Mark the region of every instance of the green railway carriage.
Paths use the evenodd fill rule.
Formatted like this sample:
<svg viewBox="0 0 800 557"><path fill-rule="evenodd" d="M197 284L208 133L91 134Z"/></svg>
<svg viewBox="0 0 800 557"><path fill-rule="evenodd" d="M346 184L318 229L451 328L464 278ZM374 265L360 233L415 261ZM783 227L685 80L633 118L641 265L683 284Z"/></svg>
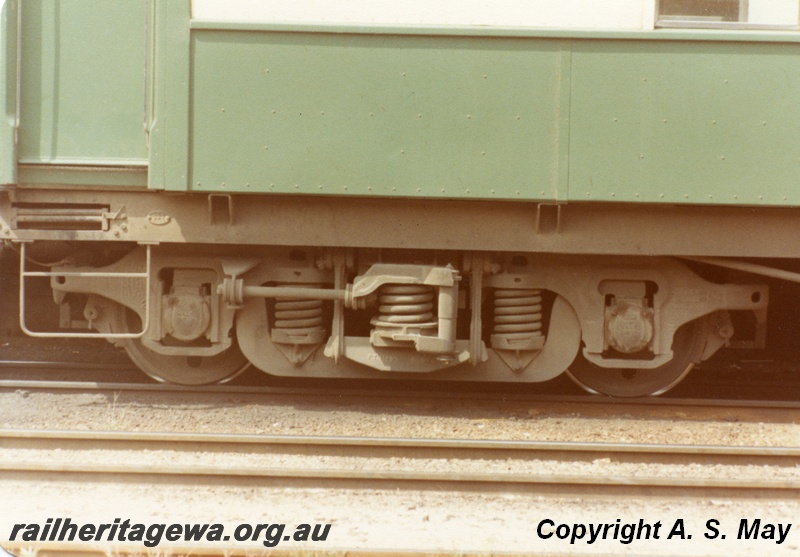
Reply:
<svg viewBox="0 0 800 557"><path fill-rule="evenodd" d="M35 336L101 336L124 347L139 367L156 378L187 384L228 380L250 364L273 375L312 377L410 377L460 381L543 382L565 372L588 390L622 396L661 393L725 345L763 346L770 295L762 277L799 282L800 276L773 263L800 259L800 41L797 0L613 0L599 14L592 0L503 0L491 4L411 0L395 7L376 2L208 0L4 0L0 25L0 237L21 255L21 328ZM40 331L28 325L26 286L37 277L49 277L64 329Z"/></svg>

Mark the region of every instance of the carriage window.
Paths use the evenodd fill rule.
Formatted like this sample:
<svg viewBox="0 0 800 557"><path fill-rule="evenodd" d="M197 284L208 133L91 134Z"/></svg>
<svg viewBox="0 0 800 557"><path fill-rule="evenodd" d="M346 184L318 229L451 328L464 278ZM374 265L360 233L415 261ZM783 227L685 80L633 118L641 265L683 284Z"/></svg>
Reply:
<svg viewBox="0 0 800 557"><path fill-rule="evenodd" d="M800 0L657 0L656 27L717 28L748 29L797 29L800 16Z"/></svg>
<svg viewBox="0 0 800 557"><path fill-rule="evenodd" d="M739 0L660 0L659 5L659 20L677 20L707 22L739 22L742 15L746 20L747 8L747 2Z"/></svg>

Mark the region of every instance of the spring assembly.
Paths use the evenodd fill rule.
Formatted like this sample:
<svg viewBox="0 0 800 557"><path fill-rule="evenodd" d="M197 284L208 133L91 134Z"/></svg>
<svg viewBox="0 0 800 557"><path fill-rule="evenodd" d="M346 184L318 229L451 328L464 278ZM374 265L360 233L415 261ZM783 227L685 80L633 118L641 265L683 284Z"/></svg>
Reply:
<svg viewBox="0 0 800 557"><path fill-rule="evenodd" d="M273 340L285 342L290 341L297 344L315 343L319 342L320 337L324 336L324 321L323 300L287 298L285 299L276 299L274 303L274 324L272 332Z"/></svg>
<svg viewBox="0 0 800 557"><path fill-rule="evenodd" d="M493 331L495 335L504 337L508 341L526 340L543 336L542 309L542 291L538 289L496 289L495 293L494 306L494 324Z"/></svg>
<svg viewBox="0 0 800 557"><path fill-rule="evenodd" d="M388 327L405 327L436 326L435 320L432 324L433 316L434 292L431 287L423 285L386 285L381 288L379 299L379 315L372 320L373 325Z"/></svg>

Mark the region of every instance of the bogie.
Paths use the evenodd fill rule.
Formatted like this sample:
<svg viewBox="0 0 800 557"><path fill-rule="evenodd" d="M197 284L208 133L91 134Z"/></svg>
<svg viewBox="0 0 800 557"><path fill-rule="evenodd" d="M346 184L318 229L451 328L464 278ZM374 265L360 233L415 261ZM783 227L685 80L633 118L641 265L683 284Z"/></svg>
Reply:
<svg viewBox="0 0 800 557"><path fill-rule="evenodd" d="M655 394L672 387L690 368L722 347L734 332L727 311L745 311L762 316L768 304L767 287L757 284L719 284L703 280L678 260L667 258L580 258L527 253L509 254L375 250L331 250L299 247L250 250L246 255L222 248L195 256L175 247L152 247L149 277L146 282L102 280L103 276L144 264L146 248L136 248L114 264L96 269L61 266L53 268L55 292L89 294L85 313L93 315L92 327L109 335L145 329L141 337L117 340L146 372L159 379L188 384L223 381L234 377L249 363L269 374L289 377L422 378L462 381L543 382L566 372L589 391L620 396Z"/></svg>

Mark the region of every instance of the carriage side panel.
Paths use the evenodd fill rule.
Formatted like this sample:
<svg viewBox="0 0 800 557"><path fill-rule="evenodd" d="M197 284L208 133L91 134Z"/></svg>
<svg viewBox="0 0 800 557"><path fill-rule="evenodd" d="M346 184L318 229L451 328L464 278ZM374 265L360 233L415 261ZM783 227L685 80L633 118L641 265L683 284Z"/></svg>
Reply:
<svg viewBox="0 0 800 557"><path fill-rule="evenodd" d="M747 205L797 205L800 201L800 96L800 44L739 41L576 41L573 46L569 198L575 201L609 201Z"/></svg>
<svg viewBox="0 0 800 557"><path fill-rule="evenodd" d="M502 38L410 36L319 33L249 32L198 30L193 37L190 180L191 190L346 195L513 199L553 199L557 197L562 58L561 41Z"/></svg>

